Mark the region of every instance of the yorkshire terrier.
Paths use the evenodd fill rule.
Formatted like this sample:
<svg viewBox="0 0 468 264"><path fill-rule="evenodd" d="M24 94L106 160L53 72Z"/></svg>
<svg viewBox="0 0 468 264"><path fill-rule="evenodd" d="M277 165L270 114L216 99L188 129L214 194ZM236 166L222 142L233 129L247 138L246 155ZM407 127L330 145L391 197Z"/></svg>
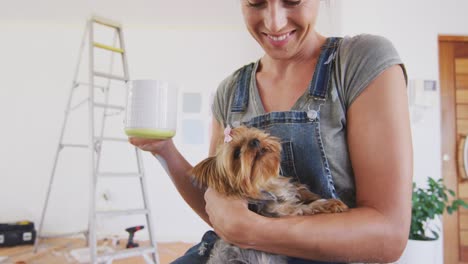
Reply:
<svg viewBox="0 0 468 264"><path fill-rule="evenodd" d="M229 196L239 197L247 200L250 208L260 215L271 217L277 217L299 215L311 215L319 213L336 213L348 210L347 206L341 201L337 199L323 199L316 194L311 192L305 185L292 180L288 177L280 176L281 148L280 140L258 129L242 126L232 129L228 127L225 131L225 143L220 145L215 155L202 161L193 168L192 173L195 183L202 187L209 187L224 195ZM220 239L215 243L207 264L247 263L252 264L286 264L288 259L284 256L248 249L241 249Z"/></svg>

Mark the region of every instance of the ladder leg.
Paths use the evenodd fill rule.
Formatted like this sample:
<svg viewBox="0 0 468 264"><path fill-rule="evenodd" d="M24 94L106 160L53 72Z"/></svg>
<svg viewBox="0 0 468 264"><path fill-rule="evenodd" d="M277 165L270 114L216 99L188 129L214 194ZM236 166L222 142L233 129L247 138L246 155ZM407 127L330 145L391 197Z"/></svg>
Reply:
<svg viewBox="0 0 468 264"><path fill-rule="evenodd" d="M90 179L89 202L88 227L89 236L88 239L88 244L90 248L90 260L92 264L97 263L97 250L95 212L96 202L96 181L95 158L94 117L94 53L93 46L94 38L93 25L92 21L89 21L89 58L89 95L88 112L89 110L88 122L89 136L88 134L89 168Z"/></svg>
<svg viewBox="0 0 468 264"><path fill-rule="evenodd" d="M148 209L148 213L146 215L146 220L148 227L148 232L151 245L155 250L152 254L153 261L157 264L159 264L159 255L156 241L154 235L153 223L154 223L152 216L148 195L146 178L143 165L141 151L135 147L139 172L143 176L140 179L140 185L142 193L143 198L144 208Z"/></svg>
<svg viewBox="0 0 468 264"><path fill-rule="evenodd" d="M124 72L124 76L126 80L129 80L129 74L128 69L127 56L122 53L122 57L121 55L123 66ZM118 31L120 45L121 49L126 50L123 38L124 38L123 33L123 32L122 28L119 28Z"/></svg>
<svg viewBox="0 0 468 264"><path fill-rule="evenodd" d="M83 53L86 40L86 36L88 31L88 23L83 33L82 41L80 47L77 65L75 69L74 79L68 96L64 119L62 126L58 145L55 156L51 174L49 181L46 197L41 215L41 218L39 223L38 232L34 245L34 253L37 253L38 248L43 229L43 225L48 207L52 187L55 177L56 168L58 163L59 155L62 148L64 133L65 135L66 124L67 124L74 92L76 88L76 82L81 62L82 53Z"/></svg>
<svg viewBox="0 0 468 264"><path fill-rule="evenodd" d="M150 256L149 258L147 254L143 254L143 257L146 263L147 264L159 264L159 262L153 262L155 261L150 258Z"/></svg>
<svg viewBox="0 0 468 264"><path fill-rule="evenodd" d="M103 110L99 135L99 138L103 139L107 116L107 112L108 108L104 106ZM99 145L96 151L97 152L96 161L96 167L95 171L99 173L100 162L101 160L102 142L99 142ZM107 82L107 84L104 89L104 104L107 106L109 103L109 91L111 82L110 78ZM111 53L109 69L108 71L111 75L113 71L114 55L114 53ZM117 39L118 32L114 31L114 37L113 41L114 45L114 47Z"/></svg>
<svg viewBox="0 0 468 264"><path fill-rule="evenodd" d="M54 181L56 166L57 166L57 162L61 148L59 145L56 152L55 159L48 187L45 201L41 215L41 217L38 230L38 234L35 241L34 246L34 253L37 253L40 237L42 235L44 219L48 208L48 205L50 198L51 189Z"/></svg>
<svg viewBox="0 0 468 264"><path fill-rule="evenodd" d="M97 177L96 175L99 170L101 158L102 146L102 141L97 142L93 139L93 143L97 144L96 149L95 168L93 173L94 177L93 178L94 180L93 185L94 191L94 195L90 194L95 198L97 197ZM106 120L106 114L108 108L104 108L103 111L99 135L100 134L99 138L103 139ZM110 79L107 84L104 88L104 94L105 100L104 104L108 106L109 100ZM89 229L91 229L92 224L94 232L95 235L96 222L97 220L94 212L94 208L93 212L89 211L94 215L92 215L93 219L89 219L90 224ZM114 54L112 52L110 60L109 73L112 73L113 63ZM88 234L88 238L87 245L91 248L90 242L92 238ZM113 259L111 257L106 263L112 263ZM116 35L114 35L114 47L116 40ZM93 203L95 207L96 199ZM90 87L94 86L91 83ZM90 100L91 103L94 100ZM94 130L93 132L93 136L94 138ZM94 89L92 91L94 94Z"/></svg>

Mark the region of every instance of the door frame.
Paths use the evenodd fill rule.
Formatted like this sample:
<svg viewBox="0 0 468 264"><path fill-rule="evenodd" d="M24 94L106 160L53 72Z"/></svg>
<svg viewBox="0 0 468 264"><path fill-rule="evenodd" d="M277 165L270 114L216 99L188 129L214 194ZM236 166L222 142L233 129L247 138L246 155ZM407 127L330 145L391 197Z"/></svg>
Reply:
<svg viewBox="0 0 468 264"><path fill-rule="evenodd" d="M439 55L440 94L441 114L441 150L442 172L442 177L446 186L450 189L454 190L458 197L457 148L456 111L455 63L456 51L453 44L462 42L468 44L468 36L438 35ZM460 254L459 221L458 212L451 215L444 214L443 219L444 247L444 263L451 264L460 264L466 262L460 262Z"/></svg>

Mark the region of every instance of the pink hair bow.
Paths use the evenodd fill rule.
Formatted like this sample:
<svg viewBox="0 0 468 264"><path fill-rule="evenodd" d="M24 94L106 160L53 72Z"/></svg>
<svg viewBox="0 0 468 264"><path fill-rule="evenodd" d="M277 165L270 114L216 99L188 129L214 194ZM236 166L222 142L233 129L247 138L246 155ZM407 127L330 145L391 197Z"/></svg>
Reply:
<svg viewBox="0 0 468 264"><path fill-rule="evenodd" d="M224 137L225 135L224 142L224 143L228 143L228 142L232 141L233 137L232 139L231 132L232 130L229 124L225 129L224 132Z"/></svg>

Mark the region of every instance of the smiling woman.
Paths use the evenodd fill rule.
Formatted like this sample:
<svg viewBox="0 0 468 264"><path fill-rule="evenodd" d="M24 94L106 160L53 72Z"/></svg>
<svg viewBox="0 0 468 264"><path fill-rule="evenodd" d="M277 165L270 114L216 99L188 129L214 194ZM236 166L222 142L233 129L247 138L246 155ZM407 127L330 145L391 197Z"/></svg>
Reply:
<svg viewBox="0 0 468 264"><path fill-rule="evenodd" d="M274 58L287 58L295 55L300 52L302 47L313 44L311 42L319 40L317 35L313 34L317 18L319 7L319 1L305 1L301 0L293 1L276 1L254 0L249 0L242 4L242 10L246 27L255 40L261 45L264 51ZM310 37L308 35L315 35Z"/></svg>
<svg viewBox="0 0 468 264"><path fill-rule="evenodd" d="M317 0L241 0L241 9L247 29L264 51L263 57L236 70L219 84L212 108L213 113L210 156L215 156L220 145L233 143L225 140L225 127L256 127L281 140L280 174L291 178L291 182L299 182L324 199L340 199L350 208L348 212L271 218L259 215L249 209L248 202L235 196L225 196L205 186L200 187L192 184L191 166L178 151L172 140L154 140L131 138L131 143L152 153L166 165L174 183L184 199L214 230L206 233L199 244L173 263L206 263L215 242L220 239L241 248L288 256L287 262L291 264L371 262L391 262L397 260L403 251L408 237L411 209L412 163L412 145L405 84L406 72L402 62L391 42L381 36L363 35L344 38L323 36L316 28L321 3L330 3ZM233 262L240 256L231 256Z"/></svg>

